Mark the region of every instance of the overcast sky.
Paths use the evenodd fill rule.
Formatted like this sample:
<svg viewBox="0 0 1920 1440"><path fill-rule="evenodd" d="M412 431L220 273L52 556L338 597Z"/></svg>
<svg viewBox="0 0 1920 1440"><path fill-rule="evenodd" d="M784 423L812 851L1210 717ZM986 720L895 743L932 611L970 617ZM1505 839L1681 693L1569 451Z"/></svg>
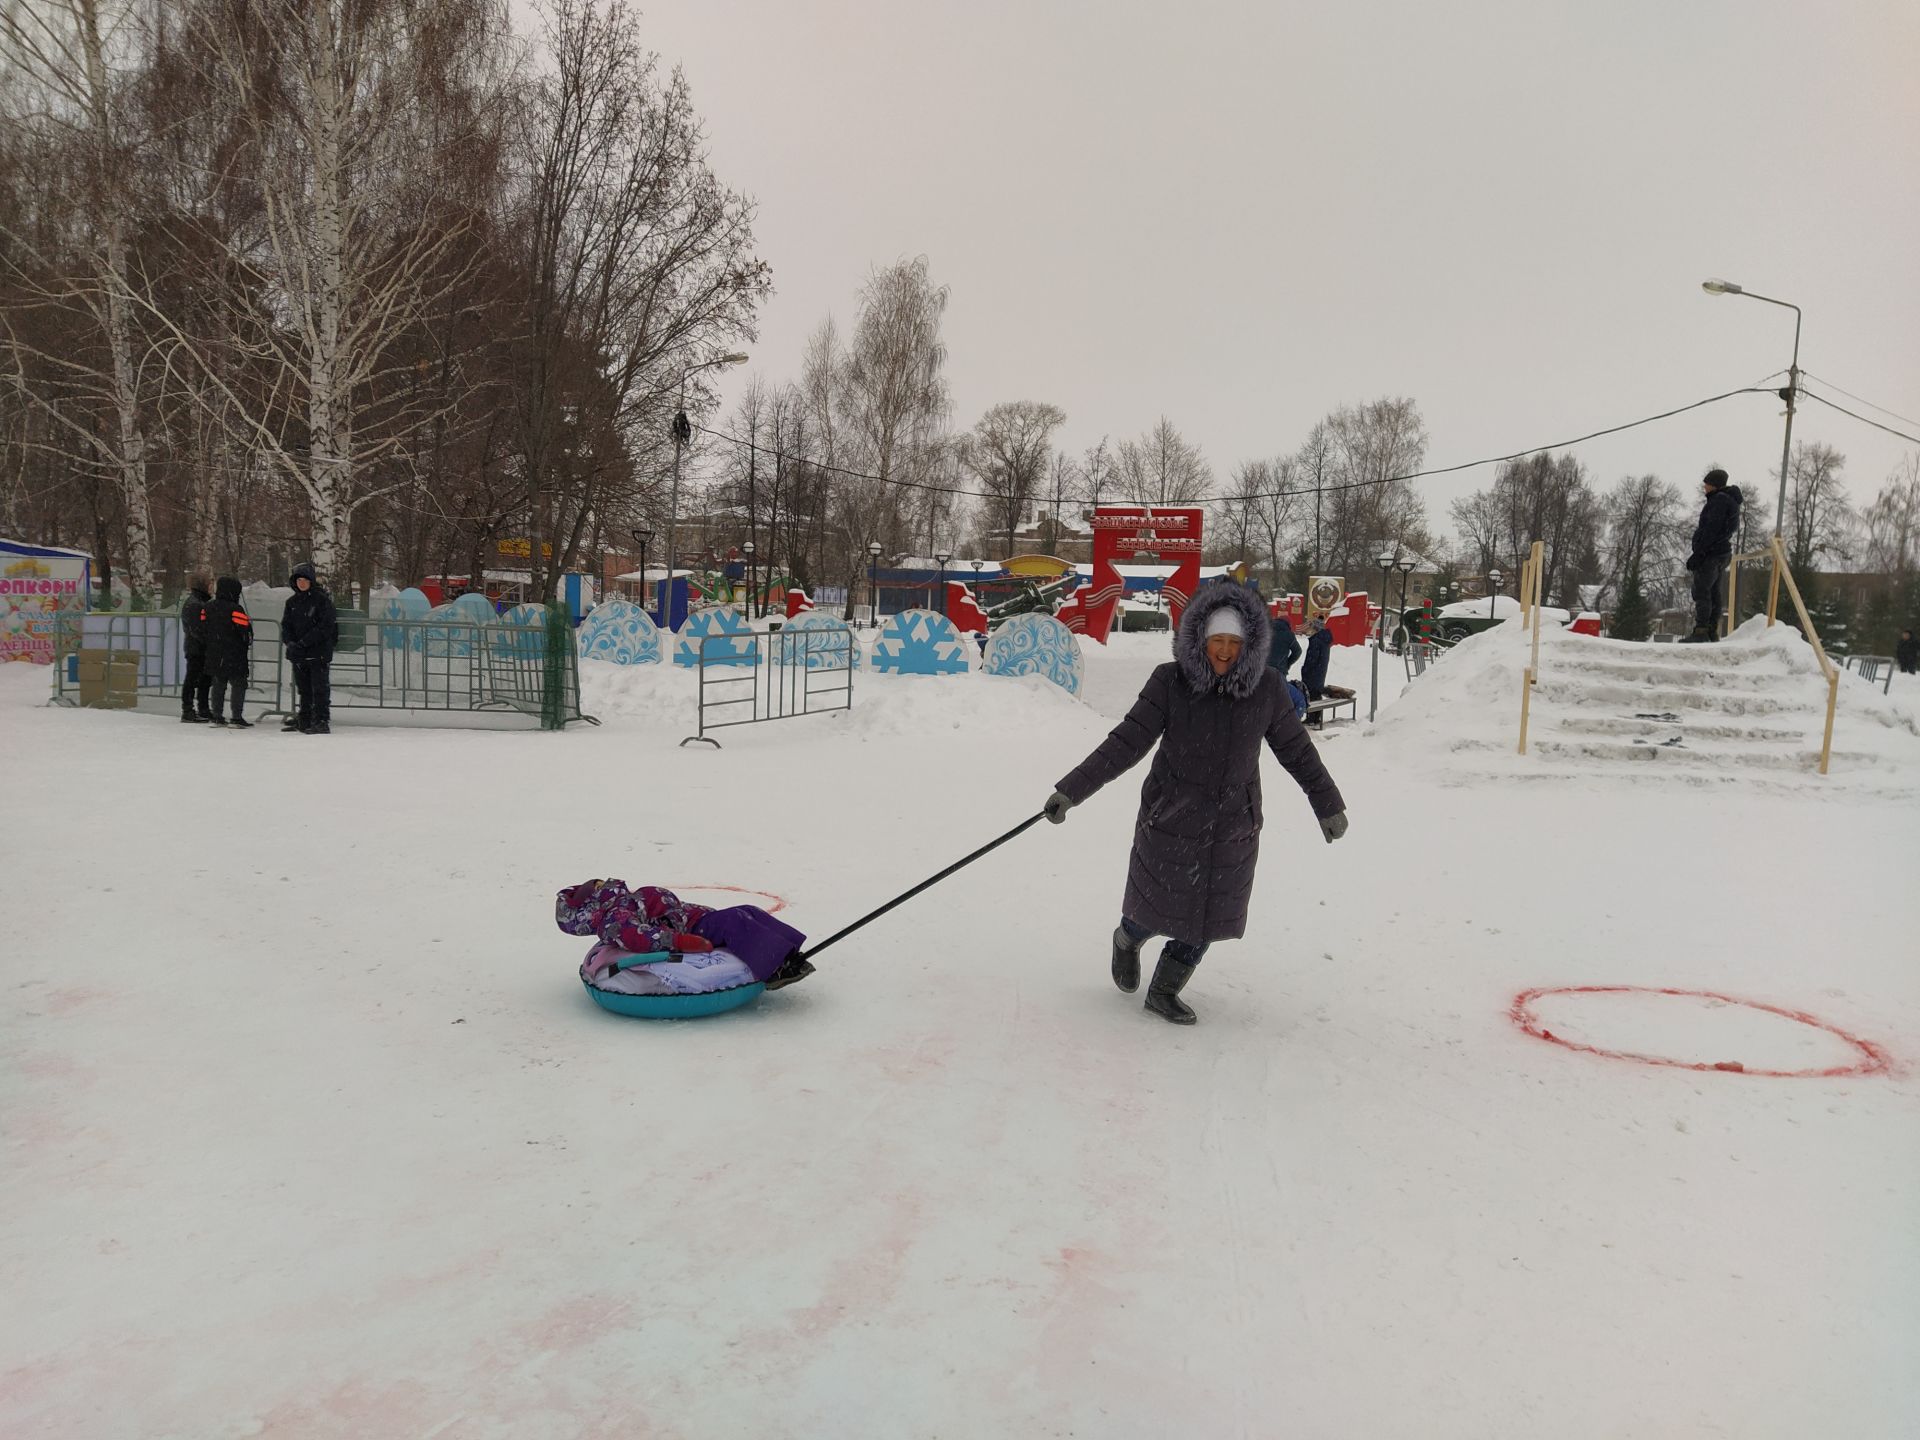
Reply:
<svg viewBox="0 0 1920 1440"><path fill-rule="evenodd" d="M1416 398L1430 430L1429 465L1541 445L1754 382L1790 359L1792 312L1699 289L1717 275L1804 306L1803 367L1892 410L1920 417L1920 8L1916 0L1526 0L1169 4L1015 0L657 0L647 10L648 43L688 73L722 179L758 200L758 248L775 273L752 368L774 381L797 376L805 335L830 311L845 323L870 266L923 252L951 293L946 329L956 428L1003 399L1049 400L1067 411L1066 447L1137 434L1165 412L1225 476L1237 460L1289 451L1328 408L1390 393ZM1577 450L1601 485L1646 470L1689 485L1714 461L1770 495L1783 424L1777 398L1753 395ZM1868 500L1910 445L1805 401L1795 435L1841 448L1857 500ZM1422 482L1431 516L1449 531L1448 502L1491 481L1492 470Z"/></svg>

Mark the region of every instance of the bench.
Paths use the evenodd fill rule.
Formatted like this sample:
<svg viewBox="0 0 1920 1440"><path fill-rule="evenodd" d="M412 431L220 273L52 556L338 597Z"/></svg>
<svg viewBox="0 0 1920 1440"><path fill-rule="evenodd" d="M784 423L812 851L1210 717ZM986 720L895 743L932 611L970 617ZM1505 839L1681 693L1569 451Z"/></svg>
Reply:
<svg viewBox="0 0 1920 1440"><path fill-rule="evenodd" d="M1882 683L1883 693L1890 694L1891 677L1898 666L1894 657L1874 655L1853 655L1847 657L1846 663L1870 684ZM1884 682L1880 677L1883 670L1885 674Z"/></svg>
<svg viewBox="0 0 1920 1440"><path fill-rule="evenodd" d="M1339 710L1344 706L1350 713L1350 718L1357 722L1357 696L1338 697L1329 695L1317 700L1309 701L1306 710L1306 723L1316 723L1316 717L1322 717L1331 713L1337 720Z"/></svg>

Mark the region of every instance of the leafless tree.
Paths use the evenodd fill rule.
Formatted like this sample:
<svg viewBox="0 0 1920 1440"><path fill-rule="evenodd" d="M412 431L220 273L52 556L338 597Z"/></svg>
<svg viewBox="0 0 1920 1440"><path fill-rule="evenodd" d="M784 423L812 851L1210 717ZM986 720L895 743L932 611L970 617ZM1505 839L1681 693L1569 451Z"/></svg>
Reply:
<svg viewBox="0 0 1920 1440"><path fill-rule="evenodd" d="M1061 409L1045 402L1015 401L995 405L983 415L963 441L960 451L962 463L981 489L993 498L986 502L997 534L1003 535L1009 554L1013 553L1015 532L1047 477L1052 453L1052 434L1067 418Z"/></svg>
<svg viewBox="0 0 1920 1440"><path fill-rule="evenodd" d="M1638 574L1645 588L1668 585L1681 573L1689 522L1679 488L1653 474L1623 478L1607 493L1601 505L1605 535L1605 582L1617 591L1629 574Z"/></svg>
<svg viewBox="0 0 1920 1440"><path fill-rule="evenodd" d="M1407 477L1424 463L1427 436L1417 405L1410 398L1394 397L1336 410L1324 420L1329 480L1322 498L1324 562L1352 572L1368 570L1381 546L1403 545L1420 552L1430 548L1423 501Z"/></svg>
<svg viewBox="0 0 1920 1440"><path fill-rule="evenodd" d="M1602 507L1585 477L1584 467L1574 456L1541 452L1502 464L1491 488L1454 504L1455 523L1486 569L1497 564L1516 573L1534 541L1544 542L1542 594L1571 609L1580 609L1579 586L1599 581Z"/></svg>
<svg viewBox="0 0 1920 1440"><path fill-rule="evenodd" d="M1187 440L1164 415L1140 439L1121 442L1116 459L1116 489L1127 501L1154 506L1191 505L1205 500L1212 491L1212 470L1199 446Z"/></svg>
<svg viewBox="0 0 1920 1440"><path fill-rule="evenodd" d="M1863 516L1864 561L1867 571L1905 579L1920 571L1920 451L1904 456Z"/></svg>
<svg viewBox="0 0 1920 1440"><path fill-rule="evenodd" d="M1852 551L1856 518L1842 478L1846 457L1829 445L1818 442L1795 444L1789 469L1786 512L1781 533L1791 567L1799 573L1810 573L1821 568L1824 560L1844 561Z"/></svg>
<svg viewBox="0 0 1920 1440"><path fill-rule="evenodd" d="M39 301L84 310L104 343L98 364L84 350L34 349L23 327L9 325L6 336L15 396L37 406L59 435L56 444L109 470L118 486L126 536L127 582L137 593L154 591L153 519L148 490L148 442L142 419L143 370L153 358L137 330L139 300L129 266L136 206L129 184L139 172L124 95L110 73L109 58L136 59L144 44L137 0L10 0L0 8L0 60L11 72L6 90L12 105L0 124L34 126L72 163L63 176L73 223L64 230L32 235L18 216L0 219L15 260L13 273ZM91 425L26 377L30 358L44 368L56 390L90 392L105 401L112 429ZM63 234L76 252L72 268L63 267L43 242ZM38 264L19 263L30 254Z"/></svg>

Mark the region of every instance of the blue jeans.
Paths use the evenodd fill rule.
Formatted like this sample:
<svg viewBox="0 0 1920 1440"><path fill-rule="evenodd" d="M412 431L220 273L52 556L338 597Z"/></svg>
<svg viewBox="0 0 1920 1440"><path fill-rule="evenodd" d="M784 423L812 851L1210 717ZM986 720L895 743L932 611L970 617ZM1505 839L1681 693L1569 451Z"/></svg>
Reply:
<svg viewBox="0 0 1920 1440"><path fill-rule="evenodd" d="M1197 965L1208 949L1211 942L1190 943L1170 938L1165 953L1187 965ZM1138 945L1143 944L1155 934L1123 914L1120 924L1126 935Z"/></svg>

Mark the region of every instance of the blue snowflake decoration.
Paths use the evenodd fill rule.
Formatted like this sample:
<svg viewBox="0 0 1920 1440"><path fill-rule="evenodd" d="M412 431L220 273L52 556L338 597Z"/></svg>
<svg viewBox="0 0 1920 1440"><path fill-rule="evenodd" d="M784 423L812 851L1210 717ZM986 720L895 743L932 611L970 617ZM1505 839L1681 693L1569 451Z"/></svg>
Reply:
<svg viewBox="0 0 1920 1440"><path fill-rule="evenodd" d="M578 644L581 657L623 665L653 664L662 661L663 650L659 628L645 609L623 598L613 597L599 605L578 628Z"/></svg>
<svg viewBox="0 0 1920 1440"><path fill-rule="evenodd" d="M910 609L896 614L886 620L874 647L873 664L876 672L918 675L942 675L966 673L969 668L967 644L946 616L924 609Z"/></svg>
<svg viewBox="0 0 1920 1440"><path fill-rule="evenodd" d="M385 621L408 622L425 621L433 608L427 596L417 588L406 588L388 600L377 618ZM399 623L382 628L381 643L388 648L407 648L411 634L414 648L419 648L419 632Z"/></svg>
<svg viewBox="0 0 1920 1440"><path fill-rule="evenodd" d="M801 665L810 670L835 671L860 668L862 661L860 650L851 628L839 619L816 612L805 612L787 623L778 635L767 638L772 663Z"/></svg>
<svg viewBox="0 0 1920 1440"><path fill-rule="evenodd" d="M1040 675L1075 696L1082 694L1086 665L1076 638L1065 624L1050 616L1031 613L1014 616L994 631L985 649L984 668L988 675Z"/></svg>
<svg viewBox="0 0 1920 1440"><path fill-rule="evenodd" d="M703 653L707 666L730 665L752 665L759 661L759 647L754 633L737 607L723 606L702 610L690 617L679 634L673 661L678 666L693 668L700 665Z"/></svg>
<svg viewBox="0 0 1920 1440"><path fill-rule="evenodd" d="M511 608L497 617L491 628L492 646L497 657L522 661L538 661L544 657L547 620L546 608L529 603L522 603Z"/></svg>
<svg viewBox="0 0 1920 1440"><path fill-rule="evenodd" d="M492 604L481 595L469 594L431 610L426 618L430 624L424 630L415 632L422 638L428 654L437 658L470 658L473 652L475 638L491 626L497 616Z"/></svg>

